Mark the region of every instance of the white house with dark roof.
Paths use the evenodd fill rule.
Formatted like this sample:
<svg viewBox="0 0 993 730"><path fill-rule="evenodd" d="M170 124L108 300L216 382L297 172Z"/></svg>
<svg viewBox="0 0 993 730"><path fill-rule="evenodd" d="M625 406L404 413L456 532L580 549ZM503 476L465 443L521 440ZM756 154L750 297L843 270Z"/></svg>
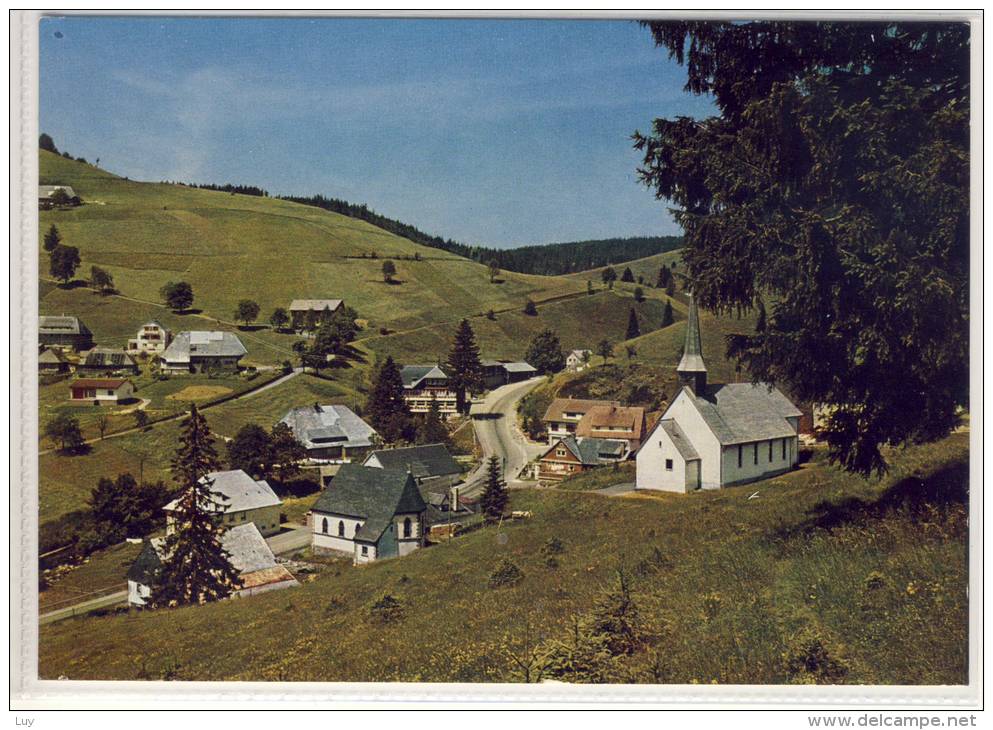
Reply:
<svg viewBox="0 0 993 730"><path fill-rule="evenodd" d="M316 404L294 408L285 415L281 422L287 425L306 450L311 460L328 462L345 461L367 452L379 438L377 432L350 409L343 405L324 405Z"/></svg>
<svg viewBox="0 0 993 730"><path fill-rule="evenodd" d="M289 312L291 319L291 325L294 330L301 332L315 330L323 316L332 314L343 306L343 299L294 299L290 305Z"/></svg>
<svg viewBox="0 0 993 730"><path fill-rule="evenodd" d="M240 359L248 352L238 337L234 333L226 331L185 331L179 333L161 354L161 370L168 373L191 373L215 371L237 371Z"/></svg>
<svg viewBox="0 0 993 730"><path fill-rule="evenodd" d="M269 536L279 531L281 501L266 481L253 479L242 470L230 470L210 473L204 478L211 481L210 490L213 494L213 501L204 506L210 511L221 512L222 525L230 527L253 522L263 536ZM179 499L171 502L164 507L167 519L167 532L173 532L176 518L175 513Z"/></svg>
<svg viewBox="0 0 993 730"><path fill-rule="evenodd" d="M566 357L566 369L573 372L579 372L586 368L590 363L593 354L591 350L587 349L574 349Z"/></svg>
<svg viewBox="0 0 993 730"><path fill-rule="evenodd" d="M158 321L152 320L141 325L138 329L135 338L129 339L126 350L131 354L146 353L160 353L165 351L171 341L171 332Z"/></svg>
<svg viewBox="0 0 993 730"><path fill-rule="evenodd" d="M457 394L455 389L451 387L448 375L437 365L406 365L401 368L401 375L404 391L404 399L412 413L427 413L430 409L432 400L436 400L441 417L447 419L457 414Z"/></svg>
<svg viewBox="0 0 993 730"><path fill-rule="evenodd" d="M315 501L308 519L312 532L312 548L315 553L351 555L355 565L385 558L404 556L424 546L426 504L411 473L403 470L377 468L345 463Z"/></svg>
<svg viewBox="0 0 993 730"><path fill-rule="evenodd" d="M683 356L677 368L681 389L655 426L646 436L636 456L636 489L687 492L700 488L712 489L764 479L790 470L798 464L798 435L801 412L774 386L764 383L707 384L707 370L703 359L697 305L691 299Z"/></svg>
<svg viewBox="0 0 993 730"><path fill-rule="evenodd" d="M232 565L239 574L240 587L231 597L242 597L298 585L297 581L283 565L278 564L272 551L255 525L248 523L229 528L222 534L221 543ZM166 557L165 538L157 537L147 541L138 557L128 571L128 603L133 606L144 606L150 594L157 573Z"/></svg>

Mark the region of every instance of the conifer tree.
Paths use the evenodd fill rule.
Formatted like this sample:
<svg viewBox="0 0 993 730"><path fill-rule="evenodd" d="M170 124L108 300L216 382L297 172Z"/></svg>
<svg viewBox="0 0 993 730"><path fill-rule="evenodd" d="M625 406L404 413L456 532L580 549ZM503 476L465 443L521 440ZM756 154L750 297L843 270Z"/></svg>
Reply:
<svg viewBox="0 0 993 730"><path fill-rule="evenodd" d="M640 336L640 329L637 314L632 306L629 311L629 318L625 338L629 340Z"/></svg>
<svg viewBox="0 0 993 730"><path fill-rule="evenodd" d="M230 596L240 585L239 577L220 541L223 531L220 513L226 509L221 495L211 490L212 481L206 478L209 473L220 468L220 463L214 445L214 438L204 418L193 403L188 417L183 423L180 443L172 462L172 471L180 489L174 512L173 531L165 538L162 565L154 581L149 602L155 606L173 606L205 603Z"/></svg>
<svg viewBox="0 0 993 730"><path fill-rule="evenodd" d="M432 393L428 412L419 425L417 437L418 443L425 444L448 443L449 439L449 435L447 430L441 417L440 405L435 395Z"/></svg>
<svg viewBox="0 0 993 730"><path fill-rule="evenodd" d="M506 485L502 477L499 457L494 455L488 458L486 483L480 499L480 504L487 521L492 522L499 520L502 516L509 500Z"/></svg>
<svg viewBox="0 0 993 730"><path fill-rule="evenodd" d="M54 249L58 247L62 240L61 235L56 227L53 223L44 237L43 247L46 252L51 253Z"/></svg>
<svg viewBox="0 0 993 730"><path fill-rule="evenodd" d="M482 368L479 355L479 351L471 325L467 319L462 319L456 332L451 352L448 359L449 376L452 386L456 392L458 410L463 413L468 411L468 403L466 397L466 392L478 389L482 381Z"/></svg>
<svg viewBox="0 0 993 730"><path fill-rule="evenodd" d="M667 301L663 314L661 327L666 327L671 325L674 321L673 308L672 310L671 302Z"/></svg>
<svg viewBox="0 0 993 730"><path fill-rule="evenodd" d="M629 267L626 267L623 272L621 278L621 282L632 283L635 281L633 273Z"/></svg>
<svg viewBox="0 0 993 730"><path fill-rule="evenodd" d="M404 438L409 433L410 423L410 411L404 399L403 383L399 368L390 355L374 375L374 383L366 405L365 411L371 423L385 441L392 442Z"/></svg>

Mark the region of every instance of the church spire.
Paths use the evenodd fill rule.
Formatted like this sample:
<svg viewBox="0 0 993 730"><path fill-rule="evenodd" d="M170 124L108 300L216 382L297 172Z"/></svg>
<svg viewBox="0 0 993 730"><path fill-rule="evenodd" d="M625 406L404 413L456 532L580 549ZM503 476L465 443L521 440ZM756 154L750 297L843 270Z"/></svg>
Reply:
<svg viewBox="0 0 993 730"><path fill-rule="evenodd" d="M683 355L677 367L677 374L681 385L688 386L693 390L696 395L703 395L706 389L707 377L706 367L702 355L702 350L698 310L696 302L691 293Z"/></svg>

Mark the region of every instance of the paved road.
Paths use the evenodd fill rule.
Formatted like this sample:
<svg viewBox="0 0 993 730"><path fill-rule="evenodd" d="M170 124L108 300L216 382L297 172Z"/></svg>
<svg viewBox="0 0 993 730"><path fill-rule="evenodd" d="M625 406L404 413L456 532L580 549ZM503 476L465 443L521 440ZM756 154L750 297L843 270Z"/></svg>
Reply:
<svg viewBox="0 0 993 730"><path fill-rule="evenodd" d="M272 536L267 539L267 543L274 554L279 555L296 551L305 548L310 544L311 538L311 530L305 525L289 524L285 526L292 528L291 531L285 532Z"/></svg>
<svg viewBox="0 0 993 730"><path fill-rule="evenodd" d="M46 624L105 608L127 603L128 591L124 590L102 596L77 604L39 615L39 624Z"/></svg>
<svg viewBox="0 0 993 730"><path fill-rule="evenodd" d="M518 403L525 395L542 382L544 378L539 377L503 386L490 392L484 401L482 410L490 416L473 418L473 425L484 456L483 462L466 479L465 492L469 497L482 490L486 469L486 459L493 455L500 457L504 470L504 476L510 488L530 486L534 483L517 478L523 467L544 450L542 445L529 443L518 429L516 413Z"/></svg>

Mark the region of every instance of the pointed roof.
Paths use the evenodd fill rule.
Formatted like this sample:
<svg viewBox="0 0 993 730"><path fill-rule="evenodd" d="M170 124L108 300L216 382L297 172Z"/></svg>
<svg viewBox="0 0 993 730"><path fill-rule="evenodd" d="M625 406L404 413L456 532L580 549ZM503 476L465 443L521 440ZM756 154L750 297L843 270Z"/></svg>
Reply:
<svg viewBox="0 0 993 730"><path fill-rule="evenodd" d="M686 330L684 349L683 355L677 367L677 372L706 372L706 367L703 359L698 309L695 298L691 295Z"/></svg>

